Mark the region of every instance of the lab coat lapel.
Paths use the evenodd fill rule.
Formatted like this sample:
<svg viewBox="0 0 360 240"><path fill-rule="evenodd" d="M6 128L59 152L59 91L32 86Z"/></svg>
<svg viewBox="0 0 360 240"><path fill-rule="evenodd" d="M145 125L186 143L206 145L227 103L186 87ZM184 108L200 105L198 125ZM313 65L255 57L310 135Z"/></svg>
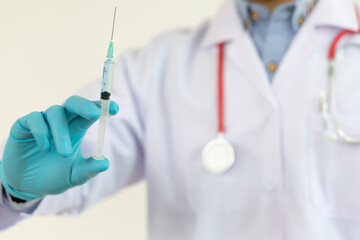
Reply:
<svg viewBox="0 0 360 240"><path fill-rule="evenodd" d="M297 34L284 57L276 74L273 80L273 86L275 90L282 88L284 89L294 77L293 74L295 68L302 67L307 59L316 49L319 45L319 28L324 27L333 27L334 35L333 37L342 29L357 31L358 25L354 7L352 0L321 0L317 5Z"/></svg>
<svg viewBox="0 0 360 240"><path fill-rule="evenodd" d="M250 81L257 90L262 94L266 101L268 101L275 107L276 102L272 91L270 82L267 76L265 68L262 61L259 56L255 46L248 32L244 30L238 32L234 39L232 43L228 45L226 52L228 59L229 64L233 63L236 67L242 74L246 78L237 80L242 81Z"/></svg>
<svg viewBox="0 0 360 240"><path fill-rule="evenodd" d="M246 78L238 79L240 81L250 81L251 83L263 97L273 105L275 105L274 96L273 97L271 86L267 77L264 67L251 38L243 23L241 18L238 13L236 5L236 0L227 0L218 14L212 21L206 34L200 46L206 50L216 47L216 45L222 42L226 42L225 53L225 62L226 66L235 66L238 71Z"/></svg>
<svg viewBox="0 0 360 240"><path fill-rule="evenodd" d="M283 88L290 82L294 79L293 73L295 68L302 67L304 66L304 61L316 48L318 44L318 40L316 36L315 28L310 15L309 18L296 35L284 56L275 75L273 79L273 87L275 90L279 88Z"/></svg>

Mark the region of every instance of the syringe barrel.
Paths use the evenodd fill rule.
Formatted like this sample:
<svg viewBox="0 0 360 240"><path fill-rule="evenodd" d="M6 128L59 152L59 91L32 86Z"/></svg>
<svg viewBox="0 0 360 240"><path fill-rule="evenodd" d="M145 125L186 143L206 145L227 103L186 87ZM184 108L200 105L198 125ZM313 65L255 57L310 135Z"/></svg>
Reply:
<svg viewBox="0 0 360 240"><path fill-rule="evenodd" d="M105 100L101 99L100 102L101 116L100 116L98 133L97 150L96 155L93 157L98 160L102 160L106 157L103 156L103 150L105 138L106 124L106 122L109 117L110 100Z"/></svg>
<svg viewBox="0 0 360 240"><path fill-rule="evenodd" d="M111 94L112 90L113 73L114 69L114 62L112 59L108 58L104 63L103 74L102 84L102 88L101 92L107 92Z"/></svg>
<svg viewBox="0 0 360 240"><path fill-rule="evenodd" d="M108 58L104 63L103 74L101 94L100 105L101 114L99 122L98 136L97 149L96 155L94 157L95 159L100 160L104 159L103 152L104 141L105 139L106 122L109 116L110 98L112 90L113 73L114 69L114 63L112 59Z"/></svg>

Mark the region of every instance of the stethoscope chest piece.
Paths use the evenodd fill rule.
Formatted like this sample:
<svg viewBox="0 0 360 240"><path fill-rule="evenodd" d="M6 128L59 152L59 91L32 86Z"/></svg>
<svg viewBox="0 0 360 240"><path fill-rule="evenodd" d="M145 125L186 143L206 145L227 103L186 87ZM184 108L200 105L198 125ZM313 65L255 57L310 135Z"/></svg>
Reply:
<svg viewBox="0 0 360 240"><path fill-rule="evenodd" d="M218 175L224 173L228 170L234 165L235 161L235 152L233 147L220 133L219 136L215 139L206 144L202 152L202 164L205 169L210 173Z"/></svg>

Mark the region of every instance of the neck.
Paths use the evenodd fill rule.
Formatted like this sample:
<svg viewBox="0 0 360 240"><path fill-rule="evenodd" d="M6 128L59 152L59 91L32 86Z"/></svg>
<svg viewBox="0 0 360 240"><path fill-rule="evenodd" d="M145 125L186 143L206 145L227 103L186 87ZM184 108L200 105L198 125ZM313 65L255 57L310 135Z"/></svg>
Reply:
<svg viewBox="0 0 360 240"><path fill-rule="evenodd" d="M295 0L249 0L252 2L260 4L266 7L267 8L272 11L273 10L278 6L282 4L287 2L291 2Z"/></svg>

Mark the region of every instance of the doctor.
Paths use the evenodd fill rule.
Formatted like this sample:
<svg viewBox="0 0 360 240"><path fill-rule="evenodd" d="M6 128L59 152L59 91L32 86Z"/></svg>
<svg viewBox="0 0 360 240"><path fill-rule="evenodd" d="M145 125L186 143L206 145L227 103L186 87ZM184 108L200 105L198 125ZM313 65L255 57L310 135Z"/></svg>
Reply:
<svg viewBox="0 0 360 240"><path fill-rule="evenodd" d="M109 121L105 153L108 158L102 161L92 159L96 143L96 127L90 127L99 117L98 103L87 100L98 98L98 83L87 86L79 95L71 97L61 106L53 106L41 113L35 112L21 118L14 123L2 157L1 174L0 227L4 229L29 216L39 214L58 214L78 212L131 184L144 178L148 181L149 217L149 239L196 239L213 240L217 239L274 240L360 240L360 145L326 138L328 132L336 132L336 125L331 120L325 121L320 105L320 93L329 94L328 51L332 41L341 30L359 31L359 24L352 0L289 1L285 0L227 0L217 15L210 21L191 32L175 31L159 36L140 52L126 52L118 59L111 112L114 116ZM340 82L336 82L338 110L342 125L351 134L360 136L360 80L344 73ZM345 46L360 44L360 37L354 34L345 37L339 44L345 49L342 54L344 65L352 69L353 76L360 76L358 69L360 50L355 47L347 52Z"/></svg>

